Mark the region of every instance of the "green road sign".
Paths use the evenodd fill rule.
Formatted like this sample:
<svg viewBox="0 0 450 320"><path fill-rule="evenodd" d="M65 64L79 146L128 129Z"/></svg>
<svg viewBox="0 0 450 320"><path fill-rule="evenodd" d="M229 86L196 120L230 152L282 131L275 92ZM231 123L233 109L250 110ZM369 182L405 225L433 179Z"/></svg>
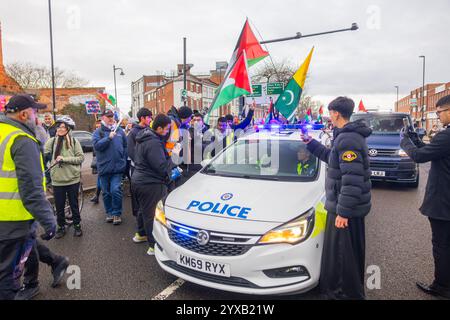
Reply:
<svg viewBox="0 0 450 320"><path fill-rule="evenodd" d="M268 83L267 86L267 95L279 95L283 93L284 87L283 83L279 82L274 82L276 83Z"/></svg>
<svg viewBox="0 0 450 320"><path fill-rule="evenodd" d="M186 96L187 98L187 90L183 89L181 92L181 96L185 98Z"/></svg>
<svg viewBox="0 0 450 320"><path fill-rule="evenodd" d="M253 93L252 95L248 95L247 97L261 97L262 95L262 85L258 84L256 85L252 85Z"/></svg>

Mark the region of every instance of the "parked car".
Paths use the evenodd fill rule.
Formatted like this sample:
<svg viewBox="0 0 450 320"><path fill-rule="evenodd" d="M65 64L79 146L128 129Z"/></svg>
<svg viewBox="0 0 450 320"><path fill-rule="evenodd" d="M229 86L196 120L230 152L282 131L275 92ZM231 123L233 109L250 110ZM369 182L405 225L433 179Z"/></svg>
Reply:
<svg viewBox="0 0 450 320"><path fill-rule="evenodd" d="M93 134L89 132L85 131L74 131L73 133L73 137L77 139L80 143L84 152L93 151L93 147L92 138Z"/></svg>

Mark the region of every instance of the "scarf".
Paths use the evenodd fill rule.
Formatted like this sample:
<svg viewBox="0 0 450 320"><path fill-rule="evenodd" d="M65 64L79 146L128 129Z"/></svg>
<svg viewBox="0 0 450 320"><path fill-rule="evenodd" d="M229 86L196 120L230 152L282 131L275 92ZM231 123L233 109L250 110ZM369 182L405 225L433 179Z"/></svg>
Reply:
<svg viewBox="0 0 450 320"><path fill-rule="evenodd" d="M61 155L61 153L63 146L64 141L66 141L66 148L68 149L72 147L71 144L70 138L68 132L67 134L63 136L58 136L54 138L57 140L54 156L55 161L57 157Z"/></svg>

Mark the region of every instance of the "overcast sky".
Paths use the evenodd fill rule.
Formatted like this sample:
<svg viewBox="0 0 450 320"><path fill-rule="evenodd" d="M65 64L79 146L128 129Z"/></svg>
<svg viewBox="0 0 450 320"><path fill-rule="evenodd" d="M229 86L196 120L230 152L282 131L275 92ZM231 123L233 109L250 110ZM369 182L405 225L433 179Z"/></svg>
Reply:
<svg viewBox="0 0 450 320"><path fill-rule="evenodd" d="M170 73L182 59L182 37L188 37L188 62L194 64L193 73L205 73L215 67L215 61L229 60L246 17L248 17L256 34L264 39L292 36L297 32L305 34L349 27L353 21L359 24L361 30L272 44L267 47L275 61L286 59L299 66L313 45L316 49L310 68L310 77L307 81L307 93L326 104L337 95L348 95L358 101L363 99L367 107L393 108L396 97L395 85L399 85L401 97L407 95L411 89L421 86L422 63L418 56L425 55L427 59L427 82L450 82L450 51L448 15L450 11L450 0L423 1L419 0L373 1L355 0L329 0L325 1L295 0L264 1L258 0L235 1L197 0L167 0L163 1L129 0L53 0L53 11L55 66L73 71L89 81L91 86L105 86L110 93L114 93L112 65L122 67L127 75L118 78L118 99L122 109L128 109L131 99L131 83L145 74L153 74L158 70ZM17 62L30 62L50 66L48 14L47 0L0 0L0 20L2 24L5 63Z"/></svg>

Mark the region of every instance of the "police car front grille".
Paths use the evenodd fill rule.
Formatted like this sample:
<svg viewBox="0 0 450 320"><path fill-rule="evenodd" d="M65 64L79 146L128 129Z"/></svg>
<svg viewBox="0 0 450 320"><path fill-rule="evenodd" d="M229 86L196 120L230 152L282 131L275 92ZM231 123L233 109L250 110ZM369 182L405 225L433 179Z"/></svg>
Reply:
<svg viewBox="0 0 450 320"><path fill-rule="evenodd" d="M252 246L251 245L218 243L210 242L205 245L200 245L195 238L192 238L182 234L176 232L176 231L169 229L168 231L169 237L171 241L180 246L190 251L204 255L215 256L237 256L242 255L248 252Z"/></svg>

